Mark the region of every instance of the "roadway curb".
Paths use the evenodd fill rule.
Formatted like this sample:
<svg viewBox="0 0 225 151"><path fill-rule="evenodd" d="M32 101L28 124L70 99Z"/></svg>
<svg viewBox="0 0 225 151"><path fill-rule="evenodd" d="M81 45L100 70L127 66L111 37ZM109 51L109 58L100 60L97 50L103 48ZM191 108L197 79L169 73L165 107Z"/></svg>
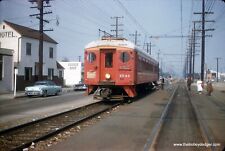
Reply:
<svg viewBox="0 0 225 151"><path fill-rule="evenodd" d="M17 95L14 97L13 94L8 94L11 95L13 95L9 97L10 99L14 99L27 97L24 92L23 94ZM73 92L74 91L72 87L71 89L66 89L62 90L61 94L70 93L68 92Z"/></svg>

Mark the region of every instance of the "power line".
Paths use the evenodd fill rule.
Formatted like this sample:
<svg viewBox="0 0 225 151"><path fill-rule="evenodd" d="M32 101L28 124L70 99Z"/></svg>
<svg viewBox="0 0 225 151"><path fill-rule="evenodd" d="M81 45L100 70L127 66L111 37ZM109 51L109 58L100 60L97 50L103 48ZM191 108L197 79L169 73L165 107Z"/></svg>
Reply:
<svg viewBox="0 0 225 151"><path fill-rule="evenodd" d="M136 17L133 17L133 16L128 10L120 1L121 0L115 0L113 1L117 2L118 6L123 10L124 10L124 11L131 20L140 28L143 33L149 35L147 31L148 30L144 30L146 29L134 18Z"/></svg>

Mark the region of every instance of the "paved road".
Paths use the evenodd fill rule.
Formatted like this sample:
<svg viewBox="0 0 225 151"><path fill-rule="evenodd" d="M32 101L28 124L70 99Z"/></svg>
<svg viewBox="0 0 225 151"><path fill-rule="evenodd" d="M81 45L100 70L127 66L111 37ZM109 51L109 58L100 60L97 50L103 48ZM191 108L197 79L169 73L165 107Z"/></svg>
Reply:
<svg viewBox="0 0 225 151"><path fill-rule="evenodd" d="M74 108L88 104L94 101L91 96L85 96L84 92L69 92L71 93L67 93L56 96L42 97L30 97L32 98L26 97L13 99L5 101L0 101L0 129L13 126L19 124L24 123L24 122L36 119L49 115L68 110L72 108Z"/></svg>

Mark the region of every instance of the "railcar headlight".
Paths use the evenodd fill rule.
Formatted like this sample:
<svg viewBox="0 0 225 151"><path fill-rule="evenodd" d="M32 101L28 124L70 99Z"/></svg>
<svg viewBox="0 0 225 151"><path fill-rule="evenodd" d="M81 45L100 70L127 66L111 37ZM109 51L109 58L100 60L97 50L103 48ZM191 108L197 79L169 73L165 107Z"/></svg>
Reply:
<svg viewBox="0 0 225 151"><path fill-rule="evenodd" d="M106 72L105 77L108 81L111 77L112 76L108 73L107 74Z"/></svg>

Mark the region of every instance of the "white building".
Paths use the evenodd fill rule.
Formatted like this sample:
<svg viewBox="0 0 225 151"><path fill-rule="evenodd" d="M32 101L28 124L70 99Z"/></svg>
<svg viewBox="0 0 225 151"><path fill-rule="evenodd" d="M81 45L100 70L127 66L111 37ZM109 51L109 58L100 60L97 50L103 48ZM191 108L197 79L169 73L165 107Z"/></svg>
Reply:
<svg viewBox="0 0 225 151"><path fill-rule="evenodd" d="M10 79L13 79L13 50L6 49L0 48L0 92L5 92L14 90L13 89L13 81Z"/></svg>
<svg viewBox="0 0 225 151"><path fill-rule="evenodd" d="M13 50L13 68L18 68L17 83L17 90L24 90L24 86L30 85L36 81L38 76L39 49L39 32L36 30L6 21L0 24L0 48L10 49ZM43 78L53 80L60 84L60 80L58 77L59 73L58 72L56 63L57 53L57 42L48 36L49 35L44 34L43 37L44 40L43 45ZM10 75L8 78L7 74L4 78L7 78L6 81L13 81L13 79ZM7 64L4 68L8 68ZM8 89L12 90L13 88ZM4 58L3 61L4 63Z"/></svg>
<svg viewBox="0 0 225 151"><path fill-rule="evenodd" d="M74 86L72 85L77 84L82 81L83 77L82 79L82 73L83 67L81 62L59 62L59 63L64 69L64 84L67 86Z"/></svg>

